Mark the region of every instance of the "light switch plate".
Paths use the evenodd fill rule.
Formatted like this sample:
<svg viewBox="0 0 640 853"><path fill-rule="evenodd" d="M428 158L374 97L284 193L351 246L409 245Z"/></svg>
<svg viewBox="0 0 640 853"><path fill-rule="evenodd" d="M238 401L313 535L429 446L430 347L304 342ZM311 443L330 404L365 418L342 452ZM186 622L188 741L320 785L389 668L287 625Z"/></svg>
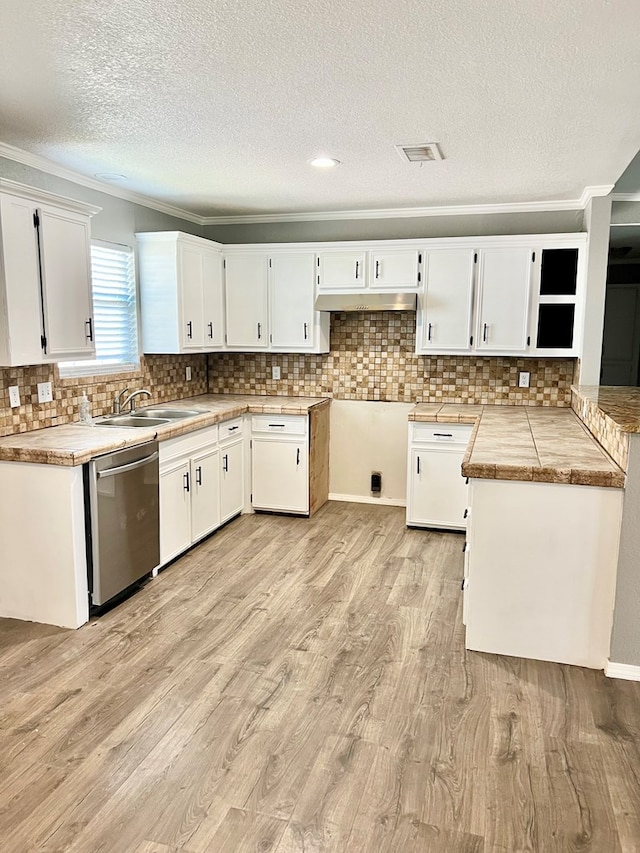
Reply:
<svg viewBox="0 0 640 853"><path fill-rule="evenodd" d="M186 381L190 381L192 377L191 368L191 366L186 366L185 371L185 375Z"/></svg>
<svg viewBox="0 0 640 853"><path fill-rule="evenodd" d="M280 366L274 366L276 365L272 366L272 379L275 380L280 380L281 375L281 371Z"/></svg>
<svg viewBox="0 0 640 853"><path fill-rule="evenodd" d="M20 406L19 386L15 385L8 388L10 405L13 408Z"/></svg>
<svg viewBox="0 0 640 853"><path fill-rule="evenodd" d="M518 385L522 388L526 388L530 387L530 372L521 371L519 374L519 381Z"/></svg>
<svg viewBox="0 0 640 853"><path fill-rule="evenodd" d="M38 396L38 402L40 403L49 402L53 400L52 389L52 382L43 382L37 384Z"/></svg>

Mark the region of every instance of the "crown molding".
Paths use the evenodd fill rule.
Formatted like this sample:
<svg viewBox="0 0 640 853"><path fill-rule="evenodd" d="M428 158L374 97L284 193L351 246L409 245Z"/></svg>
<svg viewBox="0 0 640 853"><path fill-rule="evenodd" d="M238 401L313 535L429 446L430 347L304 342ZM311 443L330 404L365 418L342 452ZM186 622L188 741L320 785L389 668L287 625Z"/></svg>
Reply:
<svg viewBox="0 0 640 853"><path fill-rule="evenodd" d="M585 209L581 198L573 200L557 200L534 202L489 203L483 204L381 209L309 212L302 213L256 214L203 217L203 225L251 224L344 220L387 219L431 217L436 216L462 216L467 215L563 211Z"/></svg>
<svg viewBox="0 0 640 853"><path fill-rule="evenodd" d="M612 193L612 201L617 202L640 202L640 192L636 192L632 193Z"/></svg>
<svg viewBox="0 0 640 853"><path fill-rule="evenodd" d="M204 225L204 217L125 188L105 183L81 174L39 155L30 153L0 141L0 157L11 160L96 191L156 210L162 213L200 225Z"/></svg>
<svg viewBox="0 0 640 853"><path fill-rule="evenodd" d="M0 156L99 192L116 197L201 226L210 225L255 224L324 221L415 218L439 216L455 216L583 210L593 197L609 195L614 185L606 185L586 187L579 199L558 199L554 200L399 208L390 208L359 210L342 210L288 213L224 215L203 216L119 186L107 184L60 165L40 155L30 153L16 147L0 141ZM640 194L634 194L632 199L627 194L612 195L613 200L640 200Z"/></svg>
<svg viewBox="0 0 640 853"><path fill-rule="evenodd" d="M65 209L90 216L94 216L101 211L102 207L89 204L30 186L8 179L0 178L0 191L6 194L29 200L38 204L47 204L64 207Z"/></svg>

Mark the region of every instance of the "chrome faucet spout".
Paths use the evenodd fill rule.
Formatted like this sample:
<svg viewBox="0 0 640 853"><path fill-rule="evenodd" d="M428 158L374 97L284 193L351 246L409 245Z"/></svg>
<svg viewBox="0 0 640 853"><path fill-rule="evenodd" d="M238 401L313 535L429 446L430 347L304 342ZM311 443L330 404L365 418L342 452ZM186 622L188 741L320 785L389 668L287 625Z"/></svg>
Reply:
<svg viewBox="0 0 640 853"><path fill-rule="evenodd" d="M135 411L136 398L141 395L144 395L150 398L152 396L152 392L147 389L137 389L130 394L125 400L121 402L121 409L128 405L130 406L129 410L132 414Z"/></svg>

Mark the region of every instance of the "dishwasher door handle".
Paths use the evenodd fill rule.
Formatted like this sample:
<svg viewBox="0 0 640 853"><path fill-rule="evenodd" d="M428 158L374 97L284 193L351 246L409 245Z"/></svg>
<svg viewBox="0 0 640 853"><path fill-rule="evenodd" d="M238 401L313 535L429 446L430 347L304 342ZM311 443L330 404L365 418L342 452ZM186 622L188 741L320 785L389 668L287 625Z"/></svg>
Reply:
<svg viewBox="0 0 640 853"><path fill-rule="evenodd" d="M136 469L156 460L160 456L157 451L152 454L140 460L127 464L113 468L98 471L96 475L98 479L109 477L122 473Z"/></svg>

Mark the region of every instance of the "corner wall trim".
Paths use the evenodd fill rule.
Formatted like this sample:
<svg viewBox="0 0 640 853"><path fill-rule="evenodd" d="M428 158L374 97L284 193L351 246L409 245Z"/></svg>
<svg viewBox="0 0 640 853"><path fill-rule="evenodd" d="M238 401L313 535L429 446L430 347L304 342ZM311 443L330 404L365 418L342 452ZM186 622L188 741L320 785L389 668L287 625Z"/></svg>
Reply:
<svg viewBox="0 0 640 853"><path fill-rule="evenodd" d="M406 501L399 499L380 497L382 498L376 498L368 496L364 496L343 494L329 493L328 500L335 501L350 502L380 505L406 507Z"/></svg>
<svg viewBox="0 0 640 853"><path fill-rule="evenodd" d="M605 675L610 678L615 678L633 681L640 681L640 666L613 662L608 661L605 668Z"/></svg>

